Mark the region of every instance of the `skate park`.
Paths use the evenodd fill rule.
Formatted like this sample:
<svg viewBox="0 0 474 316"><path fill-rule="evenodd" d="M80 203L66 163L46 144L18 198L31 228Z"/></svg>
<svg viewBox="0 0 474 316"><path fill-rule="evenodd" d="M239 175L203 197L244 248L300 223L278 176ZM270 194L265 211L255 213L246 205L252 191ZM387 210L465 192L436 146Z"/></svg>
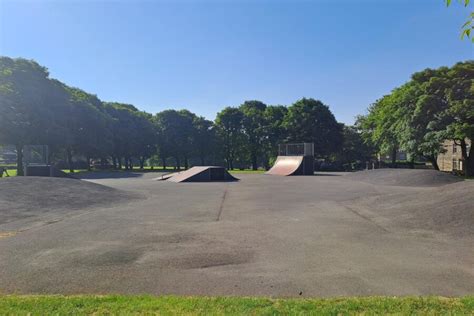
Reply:
<svg viewBox="0 0 474 316"><path fill-rule="evenodd" d="M474 219L470 195L474 190L474 182L432 170L380 169L353 173L335 172L319 172L306 176L280 176L268 174L236 174L239 181L197 182L183 183L157 180L164 173L156 172L140 173L134 172L112 173L104 171L76 175L80 179L47 177L12 177L0 180L0 284L3 293L34 294L116 293L120 294L249 295L284 297L387 295L464 295L474 290L474 277L471 272L474 261L472 253Z"/></svg>
<svg viewBox="0 0 474 316"><path fill-rule="evenodd" d="M3 49L0 59L0 315L464 315L474 315L474 62L472 54L474 0L440 0L436 3L293 1L181 1L120 1L64 2L39 0L34 3L10 1L2 5Z"/></svg>

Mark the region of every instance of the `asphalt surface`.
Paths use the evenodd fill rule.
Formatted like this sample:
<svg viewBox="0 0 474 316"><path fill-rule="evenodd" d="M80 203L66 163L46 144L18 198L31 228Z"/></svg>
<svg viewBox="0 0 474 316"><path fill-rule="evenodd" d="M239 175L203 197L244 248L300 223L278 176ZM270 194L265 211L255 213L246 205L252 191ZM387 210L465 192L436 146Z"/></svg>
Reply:
<svg viewBox="0 0 474 316"><path fill-rule="evenodd" d="M73 213L64 212L64 208L53 208L48 212L30 212L28 217L13 215L0 225L0 293L97 294L113 293L136 294L223 295L258 295L278 297L364 295L464 295L474 293L474 234L469 230L456 234L461 226L471 225L469 215L474 212L472 204L447 203L436 225L424 225L423 215L428 219L432 215L424 202L442 197L443 192L474 192L474 181L468 181L428 187L373 184L343 174L285 177L262 175L237 175L242 181L227 183L176 183L152 180L158 173L137 174L88 174L88 181L115 189L125 197L120 203L89 204L83 209L76 207ZM460 205L463 209L463 223L448 220ZM14 212L15 205L10 200L8 208L0 208L1 213ZM417 221L411 221L412 214L418 214ZM0 185L0 201L5 198Z"/></svg>

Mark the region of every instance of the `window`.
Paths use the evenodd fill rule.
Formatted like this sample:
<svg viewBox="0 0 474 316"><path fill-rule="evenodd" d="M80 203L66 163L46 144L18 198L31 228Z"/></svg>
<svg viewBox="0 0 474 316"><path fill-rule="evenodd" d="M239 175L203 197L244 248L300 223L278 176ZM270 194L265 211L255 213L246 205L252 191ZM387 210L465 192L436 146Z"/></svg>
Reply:
<svg viewBox="0 0 474 316"><path fill-rule="evenodd" d="M453 172L455 170L459 170L458 167L458 161L457 159L453 159L452 162L452 168Z"/></svg>
<svg viewBox="0 0 474 316"><path fill-rule="evenodd" d="M457 152L457 146L455 142L453 142L452 147L452 152L455 153Z"/></svg>

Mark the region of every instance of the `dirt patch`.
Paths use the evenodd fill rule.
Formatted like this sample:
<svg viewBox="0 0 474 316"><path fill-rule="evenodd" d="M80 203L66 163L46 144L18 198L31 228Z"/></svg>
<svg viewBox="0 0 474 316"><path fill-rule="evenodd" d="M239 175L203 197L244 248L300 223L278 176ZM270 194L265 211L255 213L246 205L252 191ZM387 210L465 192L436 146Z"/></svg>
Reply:
<svg viewBox="0 0 474 316"><path fill-rule="evenodd" d="M379 185L397 186L418 187L436 187L458 182L463 181L462 178L443 172L433 170L419 169L420 170L412 169L376 169L374 170L369 170L356 172L345 176L347 179Z"/></svg>

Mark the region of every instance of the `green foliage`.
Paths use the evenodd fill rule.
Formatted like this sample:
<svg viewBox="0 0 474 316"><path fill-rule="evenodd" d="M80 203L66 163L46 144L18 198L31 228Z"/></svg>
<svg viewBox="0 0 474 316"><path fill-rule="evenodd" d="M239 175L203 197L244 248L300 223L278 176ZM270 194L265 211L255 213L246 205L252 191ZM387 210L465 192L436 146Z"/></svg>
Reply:
<svg viewBox="0 0 474 316"><path fill-rule="evenodd" d="M474 12L470 12L468 19L462 26L461 37L462 38L466 37L471 39L471 40L474 44L474 36L470 36L474 34ZM463 7L468 7L470 3L470 0L460 0L457 2L459 2L465 6ZM447 6L451 5L452 0L445 0Z"/></svg>
<svg viewBox="0 0 474 316"><path fill-rule="evenodd" d="M112 155L114 160L118 159L120 163L123 156L126 169L132 169L130 158L134 157L139 158L141 167L143 167L145 160L151 156L155 152L156 134L155 126L151 122L152 116L147 113L138 111L133 105L112 102L104 104L105 111L112 119L111 125L112 143Z"/></svg>
<svg viewBox="0 0 474 316"><path fill-rule="evenodd" d="M343 143L342 128L337 121L327 105L325 105L319 100L303 98L288 108L288 112L284 119L283 125L287 131L287 141L292 142L314 142L315 155L323 158L327 158L336 153L340 152Z"/></svg>
<svg viewBox="0 0 474 316"><path fill-rule="evenodd" d="M21 147L27 144L47 144L55 161L67 161L70 170L75 170L74 159L80 158L90 164L99 161L105 165L110 161L117 168L133 169L134 161L138 161L142 170L147 160L156 164L158 158L165 169L169 159L173 158L174 165L179 168L197 164L226 164L229 169L237 168L244 169L250 166L255 170L261 167L268 169L277 154L277 144L284 142L315 142L318 156L326 158L334 158L341 153L343 139L342 129L327 106L313 99L303 99L288 108L284 106L269 106L257 100L246 101L238 107L227 107L217 114L215 123L186 110L166 110L154 115L140 111L134 105L115 102L103 102L96 96L74 87L70 87L49 77L48 70L33 61L0 57L0 144L14 144L21 156ZM17 169L20 175L22 170L20 162Z"/></svg>
<svg viewBox="0 0 474 316"><path fill-rule="evenodd" d="M229 107L227 107L217 114L216 121L217 134L220 140L220 144L228 169L234 169L234 163L238 159L243 157L247 153L243 145L245 144L245 135L243 131L243 123L244 115L240 109Z"/></svg>
<svg viewBox="0 0 474 316"><path fill-rule="evenodd" d="M343 125L343 143L342 150L340 154L340 162L344 164L358 163L363 164L367 161L369 161L374 157L375 149L366 143L364 141L362 136L357 127L353 126L349 126Z"/></svg>
<svg viewBox="0 0 474 316"><path fill-rule="evenodd" d="M457 64L450 68L426 69L413 75L411 80L376 102L370 107L368 115L359 118L357 124L366 143L375 146L380 152L385 153L402 149L413 156L423 156L431 162L437 168L436 159L439 153L443 152L442 144L444 140L452 140L461 146L465 169L468 176L474 172L474 156L473 145L468 150L467 139L474 140L474 62L468 61Z"/></svg>
<svg viewBox="0 0 474 316"><path fill-rule="evenodd" d="M267 123L265 117L265 111L267 107L263 102L257 101L246 101L239 107L243 115L242 124L245 137L246 146L249 152L253 171L258 169L258 158L264 153L264 147L263 147L267 132L266 127Z"/></svg>

